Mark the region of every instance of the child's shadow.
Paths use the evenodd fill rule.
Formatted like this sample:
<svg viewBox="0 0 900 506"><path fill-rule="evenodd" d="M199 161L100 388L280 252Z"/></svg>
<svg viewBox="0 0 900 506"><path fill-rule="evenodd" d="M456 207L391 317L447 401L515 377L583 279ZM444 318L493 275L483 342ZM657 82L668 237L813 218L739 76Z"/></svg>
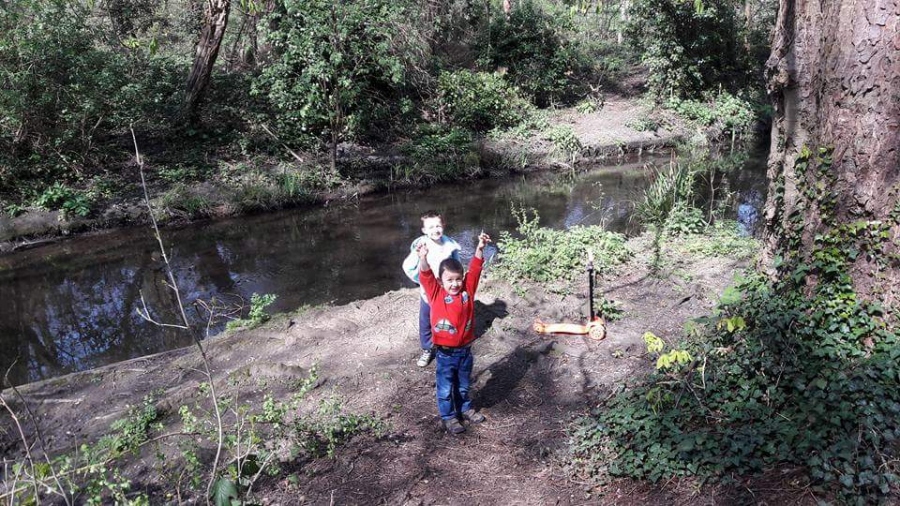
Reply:
<svg viewBox="0 0 900 506"><path fill-rule="evenodd" d="M491 327L496 319L502 319L508 316L507 306L504 301L498 299L488 305L478 301L475 302L475 318L476 322L475 333L476 339L482 337Z"/></svg>
<svg viewBox="0 0 900 506"><path fill-rule="evenodd" d="M478 390L476 404L480 407L491 407L507 399L510 395L519 385L531 367L549 354L554 344L550 342L536 346L528 346L522 345L518 346L507 356L488 367L482 374L489 373L489 378L482 389ZM542 384L544 380L538 376L537 381Z"/></svg>

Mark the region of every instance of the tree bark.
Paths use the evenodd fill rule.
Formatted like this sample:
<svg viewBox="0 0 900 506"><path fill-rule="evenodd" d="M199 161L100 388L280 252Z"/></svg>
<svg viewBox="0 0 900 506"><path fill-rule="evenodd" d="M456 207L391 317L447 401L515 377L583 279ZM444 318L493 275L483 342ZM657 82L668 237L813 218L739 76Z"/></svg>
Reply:
<svg viewBox="0 0 900 506"><path fill-rule="evenodd" d="M185 120L189 123L194 123L197 118L198 109L210 81L210 76L220 49L227 25L230 8L230 0L206 0L203 27L200 38L197 45L194 62L188 78L185 100L182 113Z"/></svg>
<svg viewBox="0 0 900 506"><path fill-rule="evenodd" d="M772 53L766 65L767 86L775 108L768 173L771 182L765 212L766 225L765 254L770 272L774 273L771 260L778 256L804 262L823 246L822 236L839 237L842 225L863 223L888 233L879 246L880 252L865 251L850 262L849 269L856 292L866 300L883 302L887 307L897 307L897 296L900 292L900 264L898 260L900 172L900 0L780 0ZM815 286L814 277L807 285Z"/></svg>

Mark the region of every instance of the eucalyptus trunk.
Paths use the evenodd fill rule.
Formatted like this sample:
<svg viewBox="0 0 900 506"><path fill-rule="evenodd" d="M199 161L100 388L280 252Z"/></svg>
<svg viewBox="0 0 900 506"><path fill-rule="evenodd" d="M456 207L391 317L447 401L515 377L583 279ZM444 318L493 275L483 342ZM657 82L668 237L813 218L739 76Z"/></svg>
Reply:
<svg viewBox="0 0 900 506"><path fill-rule="evenodd" d="M210 81L211 74L217 58L226 29L230 10L230 0L205 0L203 27L197 46L193 65L189 74L183 111L183 116L187 122L191 123L195 122L200 104Z"/></svg>
<svg viewBox="0 0 900 506"><path fill-rule="evenodd" d="M900 291L900 259L898 255L900 206L898 202L900 159L900 1L828 0L780 0L772 53L766 65L767 83L775 108L768 172L771 181L765 212L767 230L765 251L768 261L778 256L798 262L810 262L816 252L830 246L849 253L848 270L857 294L869 301L879 301L895 309ZM871 237L867 245L848 225L862 226ZM807 287L816 286L815 274L807 280Z"/></svg>

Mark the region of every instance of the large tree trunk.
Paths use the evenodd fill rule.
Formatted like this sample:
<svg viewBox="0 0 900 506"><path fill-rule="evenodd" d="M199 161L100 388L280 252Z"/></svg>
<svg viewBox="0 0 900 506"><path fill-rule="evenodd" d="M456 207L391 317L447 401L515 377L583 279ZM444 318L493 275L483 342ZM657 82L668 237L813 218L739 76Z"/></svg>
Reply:
<svg viewBox="0 0 900 506"><path fill-rule="evenodd" d="M781 0L771 56L766 66L768 89L776 107L768 169L771 184L766 208L766 253L769 260L777 256L798 262L809 262L814 251L826 247L828 238L838 239L838 248L861 247L845 225L853 223L888 234L876 239L878 251L864 250L848 263L856 292L865 299L879 301L896 308L900 287L900 262L895 255L898 251L900 208L898 201L900 165L900 0ZM814 275L807 282L811 287L818 281Z"/></svg>
<svg viewBox="0 0 900 506"><path fill-rule="evenodd" d="M205 0L203 28L197 46L194 62L188 78L185 100L183 110L183 117L188 123L193 123L196 119L199 106L210 80L211 74L226 30L230 8L230 0Z"/></svg>

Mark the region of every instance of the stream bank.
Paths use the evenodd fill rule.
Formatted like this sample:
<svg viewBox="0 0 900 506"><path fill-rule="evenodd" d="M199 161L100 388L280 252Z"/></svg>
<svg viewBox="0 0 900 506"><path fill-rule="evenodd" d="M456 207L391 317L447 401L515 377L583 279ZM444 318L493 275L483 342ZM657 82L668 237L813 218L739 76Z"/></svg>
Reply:
<svg viewBox="0 0 900 506"><path fill-rule="evenodd" d="M569 127L578 139L576 151L562 153L539 132L532 132L528 138L482 139L472 147L473 156L466 160L472 166L462 171L470 178L507 177L511 174L552 169L575 170L578 165L621 160L629 156L664 151L672 148L690 135L687 126L675 116L654 111L656 115L665 114L665 119L654 129L639 129L642 119L648 116L652 107L636 98L613 96L596 112L580 113L570 109L556 111L551 118L551 125ZM232 196L228 190L209 181L201 181L168 187L156 185L150 191L158 219L170 225L184 224L199 219L232 217L244 213L300 206L318 206L354 199L374 192L430 185L427 179L398 181L393 174L406 163L402 156L367 148L349 147L341 151L339 166L350 167L349 173L336 176L309 176L325 178L319 191L286 194L278 189L267 190L272 194L258 195L260 181L249 182L248 195ZM15 217L0 213L0 254L37 246L76 234L90 231L148 224L149 215L138 190L129 196L113 196L106 207L85 218L63 214L58 211L29 210ZM137 164L133 161L122 169L122 178L140 181ZM161 170L150 160L144 168L149 171ZM236 167L244 166L246 161L229 161ZM258 169L264 172L279 169L270 167ZM235 205L235 197L247 204Z"/></svg>

